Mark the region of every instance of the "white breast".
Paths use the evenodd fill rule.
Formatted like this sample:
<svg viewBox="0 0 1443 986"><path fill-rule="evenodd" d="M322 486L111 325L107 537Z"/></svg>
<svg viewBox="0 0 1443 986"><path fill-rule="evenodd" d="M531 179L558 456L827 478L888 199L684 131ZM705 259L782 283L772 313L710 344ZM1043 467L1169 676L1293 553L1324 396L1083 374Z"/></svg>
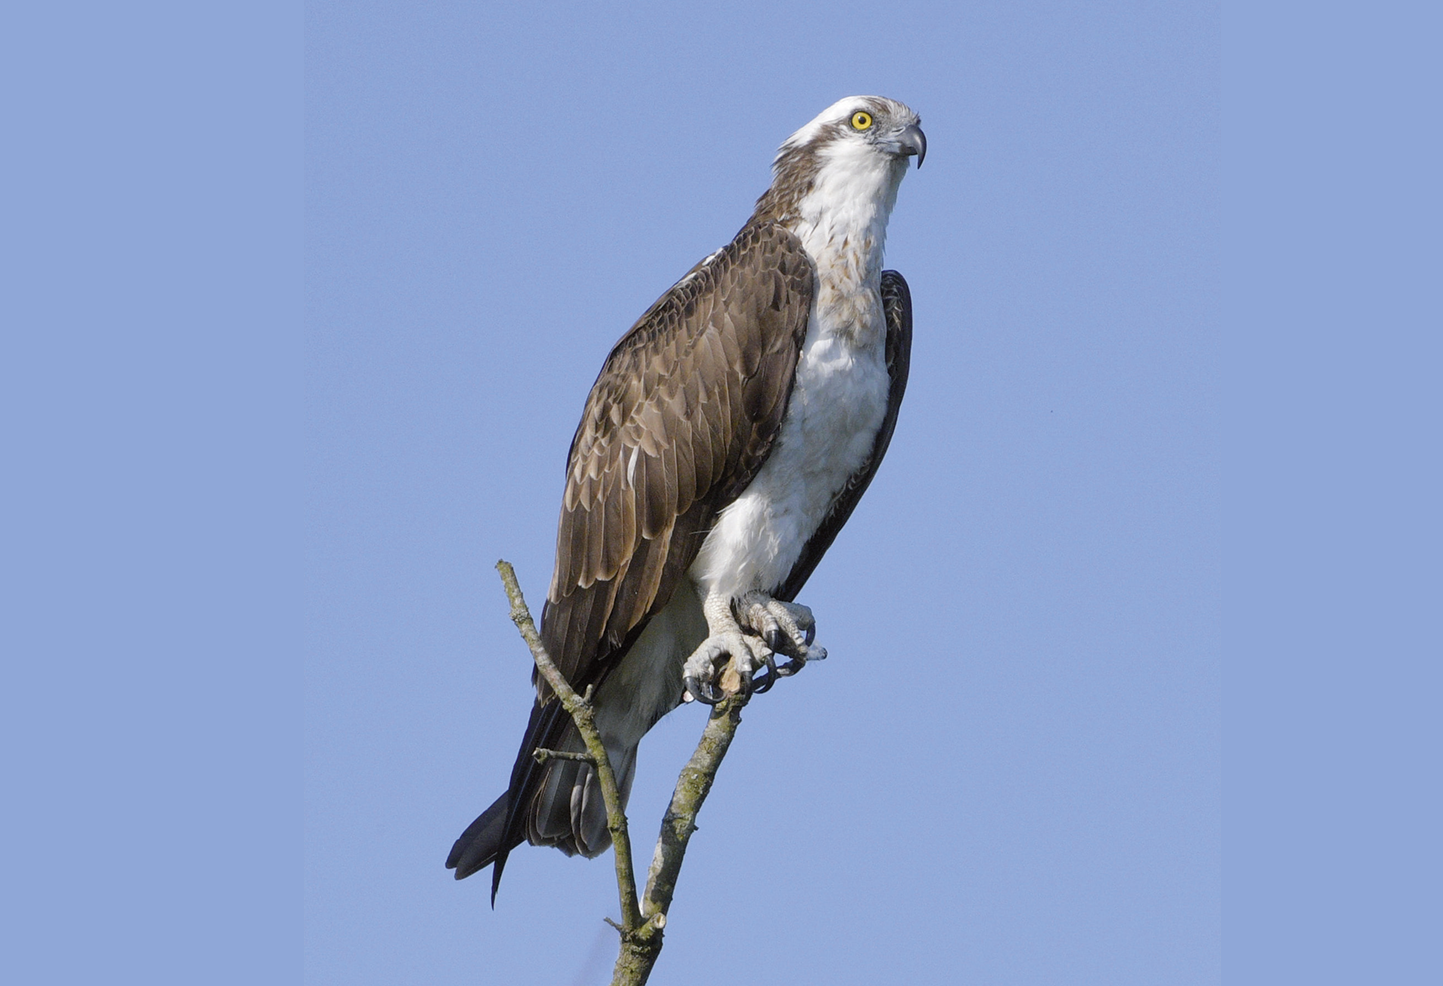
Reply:
<svg viewBox="0 0 1443 986"><path fill-rule="evenodd" d="M886 227L907 162L874 154L864 143L843 141L827 153L810 193L799 204L799 216L791 226L818 271L813 306L787 412L771 454L745 492L722 512L688 573L701 589L735 596L750 590L771 591L785 581L805 545L826 516L837 494L867 457L886 412L890 386L885 360L885 321L880 302L880 274Z"/></svg>
<svg viewBox="0 0 1443 986"><path fill-rule="evenodd" d="M834 499L870 452L887 407L889 384L881 324L870 326L861 335L873 337L871 345L852 346L855 322L840 330L814 312L799 362L788 410L772 453L745 492L721 513L689 573L701 588L735 596L749 590L773 590L786 579L805 545L825 517ZM876 306L876 321L880 324L880 305Z"/></svg>

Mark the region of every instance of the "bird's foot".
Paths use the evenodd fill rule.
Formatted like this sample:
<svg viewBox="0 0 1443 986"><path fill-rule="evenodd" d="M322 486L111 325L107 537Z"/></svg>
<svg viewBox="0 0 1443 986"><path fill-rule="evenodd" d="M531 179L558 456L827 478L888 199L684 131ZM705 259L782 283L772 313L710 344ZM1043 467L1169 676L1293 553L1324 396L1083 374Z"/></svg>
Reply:
<svg viewBox="0 0 1443 986"><path fill-rule="evenodd" d="M739 693L767 690L774 681L778 670L771 651L759 637L744 635L738 627L709 635L685 662L683 680L688 694L707 705L717 705L726 698ZM764 666L768 668L768 674L760 688L752 679L756 670Z"/></svg>
<svg viewBox="0 0 1443 986"><path fill-rule="evenodd" d="M782 666L768 665L772 676L759 691L764 691L770 687L776 677L790 676L800 670L809 661L826 659L827 653L824 647L814 644L816 624L811 610L806 606L777 600L763 593L754 591L745 594L736 600L734 608L739 625L763 639L772 652L784 655L791 660Z"/></svg>
<svg viewBox="0 0 1443 986"><path fill-rule="evenodd" d="M684 668L684 684L690 696L711 706L736 693L764 693L780 678L796 674L808 661L825 659L827 650L815 644L815 620L806 606L783 602L759 592L749 592L733 600L713 595L704 601L710 635L688 658ZM789 660L778 667L774 654L781 654ZM765 674L755 676L765 666Z"/></svg>

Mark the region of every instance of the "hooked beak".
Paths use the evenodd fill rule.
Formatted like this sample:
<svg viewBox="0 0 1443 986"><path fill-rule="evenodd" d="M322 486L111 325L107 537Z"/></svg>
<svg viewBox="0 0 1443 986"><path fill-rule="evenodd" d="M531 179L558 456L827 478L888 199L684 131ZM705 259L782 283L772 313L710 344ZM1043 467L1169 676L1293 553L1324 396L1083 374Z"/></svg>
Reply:
<svg viewBox="0 0 1443 986"><path fill-rule="evenodd" d="M927 144L925 135L918 125L913 124L906 127L898 137L900 151L903 156L916 156L917 167L920 168L925 157Z"/></svg>

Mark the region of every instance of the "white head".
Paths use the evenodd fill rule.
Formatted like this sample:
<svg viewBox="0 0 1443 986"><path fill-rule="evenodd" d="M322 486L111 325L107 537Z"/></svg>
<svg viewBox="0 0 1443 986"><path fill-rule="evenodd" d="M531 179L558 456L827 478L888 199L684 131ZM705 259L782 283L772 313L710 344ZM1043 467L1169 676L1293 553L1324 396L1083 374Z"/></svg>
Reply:
<svg viewBox="0 0 1443 986"><path fill-rule="evenodd" d="M755 220L784 222L797 219L806 199L817 203L819 192L824 200L860 199L873 200L888 214L909 158L915 155L919 168L926 154L926 139L917 114L900 102L879 96L853 96L837 101L787 139L781 146L773 164L774 179L771 188L759 199Z"/></svg>

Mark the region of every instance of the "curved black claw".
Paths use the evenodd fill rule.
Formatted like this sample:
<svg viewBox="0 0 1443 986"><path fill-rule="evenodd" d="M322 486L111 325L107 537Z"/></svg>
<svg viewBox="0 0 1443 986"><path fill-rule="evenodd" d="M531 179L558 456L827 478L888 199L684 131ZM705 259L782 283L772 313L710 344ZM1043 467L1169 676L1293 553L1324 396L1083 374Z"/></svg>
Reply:
<svg viewBox="0 0 1443 986"><path fill-rule="evenodd" d="M805 655L798 655L778 669L778 675L784 677L796 674L811 661L819 661L827 658L827 652L825 648L816 646L809 646Z"/></svg>
<svg viewBox="0 0 1443 986"><path fill-rule="evenodd" d="M805 663L804 651L812 645L815 639L815 626L807 629L803 644L800 648L794 639L779 627L774 627L765 634L764 638L769 648L774 652Z"/></svg>
<svg viewBox="0 0 1443 986"><path fill-rule="evenodd" d="M794 675L800 671L807 663L807 658L798 656L789 659L787 663L773 669L777 677L786 677Z"/></svg>
<svg viewBox="0 0 1443 986"><path fill-rule="evenodd" d="M751 690L753 694L762 694L770 690L782 674L779 669L771 653L764 655L764 660L767 671L765 676L752 679L751 684Z"/></svg>
<svg viewBox="0 0 1443 986"><path fill-rule="evenodd" d="M721 691L710 681L703 682L692 676L684 676L684 682L685 688L696 700L710 706L716 706L726 698L725 694Z"/></svg>

